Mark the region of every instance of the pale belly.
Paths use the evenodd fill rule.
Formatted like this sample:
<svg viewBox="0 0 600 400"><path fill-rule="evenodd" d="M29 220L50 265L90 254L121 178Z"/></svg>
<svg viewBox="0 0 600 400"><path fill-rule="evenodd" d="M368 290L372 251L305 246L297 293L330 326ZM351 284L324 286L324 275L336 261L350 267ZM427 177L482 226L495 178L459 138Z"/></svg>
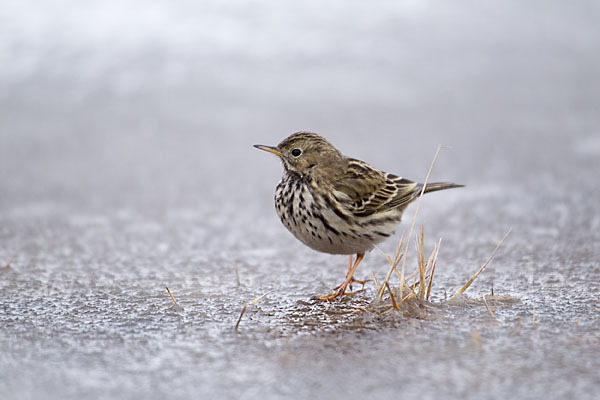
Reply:
<svg viewBox="0 0 600 400"><path fill-rule="evenodd" d="M296 182L286 182L282 180L279 185L275 198L276 211L284 225L297 239L314 250L332 254L353 254L364 253L373 249L375 245L381 242L393 234L401 218L402 212L398 210L391 210L387 213L374 218L356 217L346 211L341 217L329 207L324 199L314 195L307 185Z"/></svg>

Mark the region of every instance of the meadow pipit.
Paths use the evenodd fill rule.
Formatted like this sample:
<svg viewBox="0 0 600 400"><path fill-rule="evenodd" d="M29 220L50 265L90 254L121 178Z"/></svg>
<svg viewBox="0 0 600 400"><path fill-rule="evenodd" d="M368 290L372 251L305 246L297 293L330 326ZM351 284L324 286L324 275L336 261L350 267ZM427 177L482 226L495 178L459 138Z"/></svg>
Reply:
<svg viewBox="0 0 600 400"><path fill-rule="evenodd" d="M324 138L314 133L298 132L289 136L276 146L254 145L259 149L278 155L283 164L284 171L275 193L276 210L282 222L295 237L306 245L315 250L332 254L349 254L350 261L346 278L332 293L320 297L321 300L332 300L345 294L348 284L353 281L353 275L366 252L372 250L374 246L393 234L407 205L419 196L424 185L376 169L362 161L344 156ZM433 183L425 185L425 193L463 186L452 183ZM352 263L352 255L356 253L356 260Z"/></svg>

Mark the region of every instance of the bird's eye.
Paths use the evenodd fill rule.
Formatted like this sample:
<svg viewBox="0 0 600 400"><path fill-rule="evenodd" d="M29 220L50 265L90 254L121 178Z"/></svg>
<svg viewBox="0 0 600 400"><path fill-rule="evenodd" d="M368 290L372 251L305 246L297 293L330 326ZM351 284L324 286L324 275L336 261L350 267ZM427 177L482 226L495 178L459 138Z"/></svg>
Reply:
<svg viewBox="0 0 600 400"><path fill-rule="evenodd" d="M299 157L302 153L303 152L299 149L293 149L291 152L291 154L295 157Z"/></svg>

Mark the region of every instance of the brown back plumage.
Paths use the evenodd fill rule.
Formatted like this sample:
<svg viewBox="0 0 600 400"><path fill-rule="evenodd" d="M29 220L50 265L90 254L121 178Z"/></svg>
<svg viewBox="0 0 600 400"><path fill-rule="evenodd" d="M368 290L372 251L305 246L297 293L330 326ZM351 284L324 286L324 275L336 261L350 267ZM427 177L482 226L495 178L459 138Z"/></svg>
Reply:
<svg viewBox="0 0 600 400"><path fill-rule="evenodd" d="M277 147L285 169L303 176L307 176L317 181L320 185L329 186L335 191L345 194L350 200L347 206L350 212L358 217L366 216L396 208L404 209L408 204L419 196L423 185L376 169L367 163L356 159L344 156L324 138L313 132L297 132L284 139ZM463 186L452 183L428 183L424 193Z"/></svg>

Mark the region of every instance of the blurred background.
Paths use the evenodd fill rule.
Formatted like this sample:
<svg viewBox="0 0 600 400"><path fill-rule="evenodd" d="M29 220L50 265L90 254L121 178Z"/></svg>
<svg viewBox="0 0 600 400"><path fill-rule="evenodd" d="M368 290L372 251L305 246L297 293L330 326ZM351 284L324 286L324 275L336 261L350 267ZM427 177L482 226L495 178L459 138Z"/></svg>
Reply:
<svg viewBox="0 0 600 400"><path fill-rule="evenodd" d="M398 376L429 376L434 396L436 383L465 397L487 392L472 381L489 382L501 395L583 397L597 389L598 335L600 217L598 175L600 168L600 3L592 0L472 1L146 1L0 0L0 267L12 259L11 270L0 277L4 355L0 356L0 392L23 397L80 398L87 393L130 397L143 392L146 398L196 394L290 394L313 399L318 386L325 393L371 392L375 386L386 395L397 393ZM523 307L503 317L502 334L489 325L478 326L484 338L503 356L467 357L456 365L471 334L470 323L443 324L426 339L435 353L429 363L457 373L442 378L430 377L428 369L397 367L398 375L371 374L371 380L341 373L326 362L368 365L371 372L387 368L386 357L405 357L412 352L410 330L396 354L379 342L372 356L359 351L360 359L345 359L334 348L371 346L377 339L362 331L387 327L386 335L400 335L395 326L404 322L360 321L357 336L321 336L323 310L313 305L298 318L298 301L340 282L346 259L312 252L286 232L275 215L271 197L282 170L278 160L251 147L257 143L274 145L299 129L318 132L343 152L384 170L422 182L438 145L445 145L431 178L466 184L467 188L426 197L419 218L433 238L444 237L439 281L442 288L459 287L512 225L512 237L480 280L479 296L493 286L505 295L525 296ZM256 348L257 337L221 338L235 322L243 299L252 299L277 286L276 300L266 300L252 327L265 347ZM514 321L531 317L532 306L548 328L533 343L505 346ZM303 350L305 366L317 357L325 360L319 367L281 370L280 360L268 359L273 348L282 352ZM170 301L163 291L168 283L194 313L164 316ZM384 258L373 256L359 276L387 271ZM570 338L560 359L548 359L558 336ZM233 260L237 263L245 285L233 290ZM347 319L328 318L330 329L349 329ZM313 318L312 340L300 339L307 328L303 318ZM265 363L259 377L247 372L257 362ZM517 369L489 370L511 359ZM248 355L240 361L231 355L229 346ZM392 252L397 240L389 240L381 248ZM216 365L213 375L197 366Z"/></svg>
<svg viewBox="0 0 600 400"><path fill-rule="evenodd" d="M344 152L369 161L379 168L421 180L439 143L454 148L442 156L434 175L480 186L502 178L541 180L560 188L560 181L581 179L573 162L564 162L565 157L597 161L600 150L598 129L600 89L597 22L600 10L594 1L470 2L403 1L303 3L247 1L27 1L3 2L0 8L1 202L3 209L36 201L77 202L73 205L102 207L107 200L125 208L137 202L176 201L200 207L203 196L238 196L239 188L272 188L280 173L278 165L250 147L255 143L275 144L295 130L312 130L325 136ZM258 196L245 194L241 197L251 201Z"/></svg>

